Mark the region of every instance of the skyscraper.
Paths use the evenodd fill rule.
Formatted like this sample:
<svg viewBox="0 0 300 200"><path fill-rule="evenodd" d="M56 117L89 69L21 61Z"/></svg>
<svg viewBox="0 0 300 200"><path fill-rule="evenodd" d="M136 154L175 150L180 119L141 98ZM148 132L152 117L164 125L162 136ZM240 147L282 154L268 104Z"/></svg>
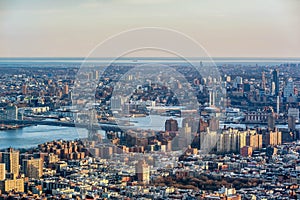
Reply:
<svg viewBox="0 0 300 200"><path fill-rule="evenodd" d="M7 172L12 173L14 178L18 176L19 174L19 151L14 150L11 148L9 148L7 152L3 152L2 156L3 160L3 163L5 163L5 167L7 171Z"/></svg>
<svg viewBox="0 0 300 200"><path fill-rule="evenodd" d="M277 96L279 95L279 71L280 70L277 69L273 70L272 75L273 80L272 81L274 82L275 88L274 95Z"/></svg>
<svg viewBox="0 0 300 200"><path fill-rule="evenodd" d="M276 109L277 115L279 115L280 109L280 98L281 97L277 96L276 105Z"/></svg>

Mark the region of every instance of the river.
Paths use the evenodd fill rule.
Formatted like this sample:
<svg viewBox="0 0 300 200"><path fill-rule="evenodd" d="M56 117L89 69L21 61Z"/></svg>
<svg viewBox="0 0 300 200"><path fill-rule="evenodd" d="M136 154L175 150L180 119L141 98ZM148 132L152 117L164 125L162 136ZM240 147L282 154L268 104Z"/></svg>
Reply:
<svg viewBox="0 0 300 200"><path fill-rule="evenodd" d="M88 132L86 129L73 127L64 127L41 125L36 126L32 126L26 127L20 129L12 130L6 130L0 131L0 149L11 147L16 148L26 148L35 147L39 144L49 141L61 139L66 140L71 140L83 138L86 138ZM165 122L166 120L171 118L171 117L155 115L156 116L151 116L136 118L130 118L131 123L134 124L134 127L143 129L148 130L148 129L157 130L164 130ZM239 127L244 128L247 126L244 124L226 124L226 126L234 128ZM182 118L174 117L178 122L179 127L181 127ZM287 125L278 125L277 128L287 128ZM258 125L247 125L250 128ZM220 124L221 129L225 124ZM297 125L297 128L300 128L300 125Z"/></svg>
<svg viewBox="0 0 300 200"><path fill-rule="evenodd" d="M42 125L34 126L25 127L20 129L12 130L4 130L0 131L0 149L11 147L16 148L28 148L35 147L39 144L46 143L44 142L51 141L60 139L67 140L72 140L82 138L86 138L88 133L87 129L72 127L65 127ZM150 116L138 118L130 118L130 121L134 122L134 127L143 129L148 130L148 129L157 130L164 130L164 126L165 120L170 118L170 117L155 115L154 117ZM179 127L181 124L181 118L174 118L178 120Z"/></svg>

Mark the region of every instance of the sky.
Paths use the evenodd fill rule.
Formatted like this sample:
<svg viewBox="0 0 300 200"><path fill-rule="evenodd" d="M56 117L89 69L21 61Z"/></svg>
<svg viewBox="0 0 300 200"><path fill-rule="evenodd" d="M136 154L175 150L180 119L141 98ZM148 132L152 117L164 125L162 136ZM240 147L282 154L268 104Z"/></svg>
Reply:
<svg viewBox="0 0 300 200"><path fill-rule="evenodd" d="M86 57L98 44L123 31L143 27L160 27L176 30L194 39L213 57L300 57L300 0L294 0L183 0L78 0L28 0L24 1L10 0L0 0L0 57ZM159 56L160 54L146 52L140 56ZM105 56L110 56L110 49L108 49ZM178 46L182 45L178 41Z"/></svg>

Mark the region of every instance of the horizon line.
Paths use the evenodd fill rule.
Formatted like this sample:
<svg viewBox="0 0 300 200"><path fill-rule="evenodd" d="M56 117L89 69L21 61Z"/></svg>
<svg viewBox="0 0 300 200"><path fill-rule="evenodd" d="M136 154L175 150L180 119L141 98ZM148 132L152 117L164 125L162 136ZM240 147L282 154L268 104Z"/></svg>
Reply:
<svg viewBox="0 0 300 200"><path fill-rule="evenodd" d="M116 59L182 59L179 57L160 57L156 56L132 57L118 57L120 58L112 57L94 57L68 56L53 56L49 57L45 56L27 57L14 57L16 56L10 57L1 57L0 55L0 59L113 59L111 58ZM286 57L258 57L236 56L238 57L230 56L224 56L208 57L204 57L198 56L200 57L191 56L193 57L186 57L184 58L195 59L300 59L300 55L299 57L290 56Z"/></svg>

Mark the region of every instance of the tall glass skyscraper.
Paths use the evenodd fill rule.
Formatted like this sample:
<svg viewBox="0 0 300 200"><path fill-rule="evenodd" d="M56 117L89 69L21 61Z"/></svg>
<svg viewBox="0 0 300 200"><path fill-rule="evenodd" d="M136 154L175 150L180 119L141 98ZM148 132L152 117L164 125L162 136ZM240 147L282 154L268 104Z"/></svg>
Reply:
<svg viewBox="0 0 300 200"><path fill-rule="evenodd" d="M274 95L277 96L279 95L279 70L278 69L274 69L272 73L273 79L274 85L275 83L275 90Z"/></svg>

